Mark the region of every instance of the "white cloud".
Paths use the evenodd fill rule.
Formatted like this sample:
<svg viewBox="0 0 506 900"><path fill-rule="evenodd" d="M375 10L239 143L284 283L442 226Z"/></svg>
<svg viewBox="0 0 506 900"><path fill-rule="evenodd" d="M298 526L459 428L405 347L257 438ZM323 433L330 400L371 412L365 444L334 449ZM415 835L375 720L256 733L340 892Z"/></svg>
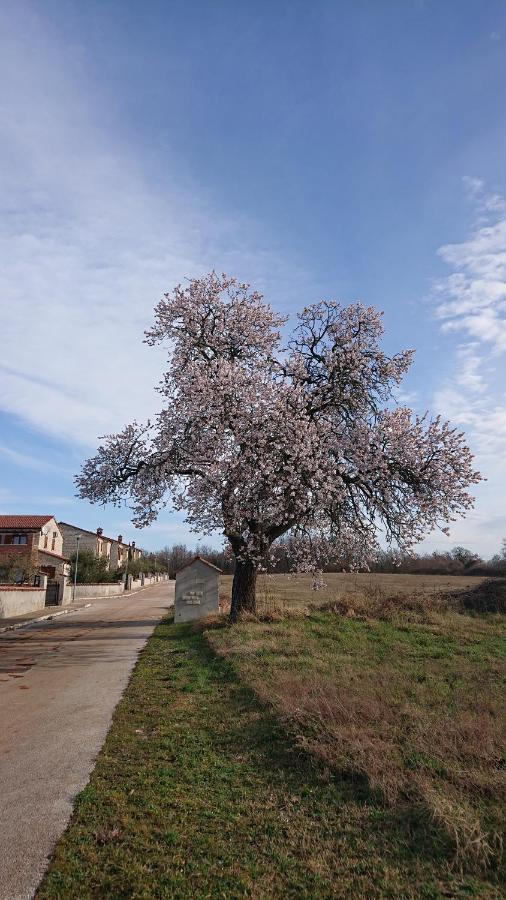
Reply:
<svg viewBox="0 0 506 900"><path fill-rule="evenodd" d="M463 176L462 180L468 193L473 197L480 194L483 189L485 184L483 179L471 176Z"/></svg>
<svg viewBox="0 0 506 900"><path fill-rule="evenodd" d="M499 545L504 527L504 486L506 482L506 368L504 356L506 351L506 203L499 194L488 194L483 179L466 177L463 181L481 220L472 229L468 238L459 244L447 244L440 248L439 255L453 270L448 276L436 282L433 294L436 315L443 331L457 334L461 342L457 348L454 372L435 394L434 404L437 411L465 430L471 447L476 456L476 465L487 481L476 488L476 508L463 522L455 523L451 530L450 543L465 542L485 555ZM486 214L487 224L482 223Z"/></svg>
<svg viewBox="0 0 506 900"><path fill-rule="evenodd" d="M84 444L95 445L97 435L113 431L134 418L144 419L159 407L159 398L152 388L158 383L165 354L142 345L143 332L151 320L153 307L164 292L186 277L216 268L262 284L264 272L289 274L279 253L260 244L253 225L213 210L205 198L178 186L178 170L169 164L163 185L151 184L127 142L115 136L113 101L87 83L84 56L57 45L34 14L18 14L13 7L0 13L0 75L3 136L0 146L0 193L2 208L0 231L0 295L2 299L2 353L0 361L0 409L17 414L40 430ZM292 285L297 276L291 267Z"/></svg>
<svg viewBox="0 0 506 900"><path fill-rule="evenodd" d="M486 225L476 226L468 239L458 244L447 244L439 249L439 255L453 270L452 274L434 283L437 316L444 321L444 330L459 332L468 337L488 344L493 353L502 354L506 349L506 204L499 194L488 195L483 193L483 185L480 179L470 179L473 184L473 192L478 208L487 211L489 219Z"/></svg>

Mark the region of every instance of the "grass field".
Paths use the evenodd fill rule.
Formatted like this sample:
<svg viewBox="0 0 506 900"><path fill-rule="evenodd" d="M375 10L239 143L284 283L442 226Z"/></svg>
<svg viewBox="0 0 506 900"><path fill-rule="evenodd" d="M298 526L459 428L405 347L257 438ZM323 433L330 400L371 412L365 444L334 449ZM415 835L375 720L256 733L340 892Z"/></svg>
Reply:
<svg viewBox="0 0 506 900"><path fill-rule="evenodd" d="M258 579L257 594L260 608L264 611L274 604L282 607L304 605L314 606L342 597L375 593L381 593L391 597L417 594L430 598L445 592L473 589L486 579L469 576L442 576L399 574L337 573L327 573L322 576L327 585L316 592L312 587L314 579L309 575L260 575ZM232 585L232 575L221 578L223 597L229 599Z"/></svg>
<svg viewBox="0 0 506 900"><path fill-rule="evenodd" d="M38 895L42 898L148 897L503 897L500 839L504 793L504 727L505 616L465 614L443 603L435 590L409 604L403 589L390 606L374 584L354 593L316 595L296 579L281 580L279 591L271 578L266 594L266 615L230 627L220 620L202 629L163 623L142 653L89 785L79 798L73 819ZM312 607L315 595L328 609ZM295 609L288 612L285 591Z"/></svg>

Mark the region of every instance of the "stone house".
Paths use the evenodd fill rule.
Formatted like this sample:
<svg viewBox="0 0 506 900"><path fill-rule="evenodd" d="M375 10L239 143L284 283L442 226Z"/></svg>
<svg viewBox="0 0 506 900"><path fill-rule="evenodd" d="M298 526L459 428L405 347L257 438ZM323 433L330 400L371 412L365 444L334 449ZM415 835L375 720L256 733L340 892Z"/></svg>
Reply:
<svg viewBox="0 0 506 900"><path fill-rule="evenodd" d="M176 574L175 597L175 622L181 622L199 619L211 614L219 613L219 599L221 570L213 564L197 555L195 558L180 568Z"/></svg>
<svg viewBox="0 0 506 900"><path fill-rule="evenodd" d="M136 547L135 542L128 544L124 542L121 534L115 539L104 535L103 530L100 526L94 532L60 521L59 526L63 536L64 553L70 557L77 550L77 539L79 535L79 544L80 550L86 549L92 552L95 557L104 557L107 561L107 570L116 570L124 567L127 560L140 558L142 551Z"/></svg>
<svg viewBox="0 0 506 900"><path fill-rule="evenodd" d="M29 571L34 574L45 574L51 582L69 573L69 561L63 550L63 536L53 515L0 515L0 581L2 568L2 558L4 562L4 570L11 567L18 557L20 578L23 571Z"/></svg>
<svg viewBox="0 0 506 900"><path fill-rule="evenodd" d="M124 567L127 559L130 560L137 560L143 555L143 551L136 547L136 543L132 542L129 544L123 541L123 536L119 533L117 540L113 541L111 552L111 567L116 569Z"/></svg>

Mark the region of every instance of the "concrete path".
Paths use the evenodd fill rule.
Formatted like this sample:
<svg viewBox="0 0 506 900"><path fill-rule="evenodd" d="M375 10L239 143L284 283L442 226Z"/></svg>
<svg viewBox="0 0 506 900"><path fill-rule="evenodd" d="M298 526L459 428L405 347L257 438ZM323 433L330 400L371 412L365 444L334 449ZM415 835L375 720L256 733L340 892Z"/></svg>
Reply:
<svg viewBox="0 0 506 900"><path fill-rule="evenodd" d="M125 688L139 652L157 623L173 603L174 582L164 582L132 595L93 601L91 607L80 612L0 635L0 900L21 900L32 897L42 877L55 844L67 825L75 797L86 784L110 725L112 714Z"/></svg>

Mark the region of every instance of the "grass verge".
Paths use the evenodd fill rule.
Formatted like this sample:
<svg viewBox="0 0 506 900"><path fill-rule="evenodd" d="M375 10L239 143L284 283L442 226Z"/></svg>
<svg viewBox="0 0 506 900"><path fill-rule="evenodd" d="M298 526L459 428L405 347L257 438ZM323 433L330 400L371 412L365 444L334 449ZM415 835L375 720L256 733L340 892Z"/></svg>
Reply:
<svg viewBox="0 0 506 900"><path fill-rule="evenodd" d="M167 622L158 627L142 653L87 788L79 796L71 823L59 844L37 898L140 897L440 897L501 897L492 877L460 874L451 866L447 834L427 823L418 809L388 806L361 775L341 775L290 736L268 704L262 703L242 678L252 671L237 664L241 656L225 645L232 635L253 653L256 639L265 640L265 626L252 624L209 632L213 641L221 640L220 657L214 654L204 634ZM258 663L272 673L274 654L263 649ZM309 648L298 661L301 673L308 660ZM318 616L310 629L324 625ZM282 661L296 659L284 651Z"/></svg>

